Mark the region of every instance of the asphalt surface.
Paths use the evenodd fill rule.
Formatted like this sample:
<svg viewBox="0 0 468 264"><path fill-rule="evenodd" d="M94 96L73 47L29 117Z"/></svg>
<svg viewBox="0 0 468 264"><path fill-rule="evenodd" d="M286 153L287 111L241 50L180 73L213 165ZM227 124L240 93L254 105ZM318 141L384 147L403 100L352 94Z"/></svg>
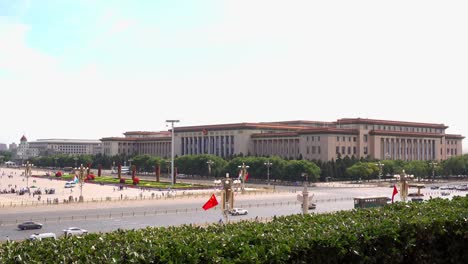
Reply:
<svg viewBox="0 0 468 264"><path fill-rule="evenodd" d="M302 192L303 187L284 187L279 194L249 195L236 194L236 207L248 209L248 214L241 216L230 216L226 220L218 206L205 212L201 207L209 197L203 198L183 198L163 200L153 200L127 202L119 204L114 202L90 204L53 205L34 207L2 209L0 213L0 241L8 239L15 240L27 239L33 233L53 232L59 236L63 235L62 230L71 227L76 226L92 232L109 232L118 229L138 229L147 227L174 226L186 224L195 224L199 225L217 223L220 219L224 221L252 220L256 218L262 220L277 216L297 214L301 213L301 203L297 201L297 195ZM352 209L354 205L352 197L361 196L375 196L379 195L391 197L392 189L387 187L359 188L332 188L316 187L309 190L310 195L314 195L313 202L317 204L317 208L309 212L320 213ZM16 227L19 223L31 220L44 224L42 229L21 231ZM441 190L433 190L426 188L421 191L425 194L424 199L431 197L440 197ZM467 192L450 191L450 195L443 198L450 198L454 195L466 195ZM399 201L398 195L395 200ZM415 188L409 191L414 192Z"/></svg>

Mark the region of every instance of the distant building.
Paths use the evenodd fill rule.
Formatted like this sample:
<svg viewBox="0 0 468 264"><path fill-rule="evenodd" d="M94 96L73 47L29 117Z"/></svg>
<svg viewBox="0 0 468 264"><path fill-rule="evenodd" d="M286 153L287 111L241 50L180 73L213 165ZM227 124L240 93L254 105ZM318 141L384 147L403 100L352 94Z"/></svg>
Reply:
<svg viewBox="0 0 468 264"><path fill-rule="evenodd" d="M113 156L119 154L131 155L146 154L162 157L169 157L171 153L171 133L167 131L157 132L134 131L124 133L124 137L110 137L101 139L102 143L102 154L109 156Z"/></svg>
<svg viewBox="0 0 468 264"><path fill-rule="evenodd" d="M23 135L20 140L20 143L16 149L15 153L14 154L14 159L22 162L34 157L37 157L39 153L37 149L31 148L30 147L26 137Z"/></svg>
<svg viewBox="0 0 468 264"><path fill-rule="evenodd" d="M88 154L93 156L102 152L102 145L101 141L97 140L79 139L39 139L29 143L30 148L38 149L37 150L40 156L55 155L55 154L78 155L84 155Z"/></svg>
<svg viewBox="0 0 468 264"><path fill-rule="evenodd" d="M8 150L7 147L7 145L3 143L0 143L0 151L4 151Z"/></svg>
<svg viewBox="0 0 468 264"><path fill-rule="evenodd" d="M348 156L358 158L369 156L374 159L411 160L444 160L453 156L462 155L462 141L465 136L444 133L448 126L440 124L355 118L344 118L334 122L298 121L223 124L179 127L175 127L175 155L180 156L187 155L210 154L223 157L228 157L233 155L278 156L285 158L303 158L309 160L319 160L326 161ZM112 156L119 154L131 155L148 154L163 157L169 157L171 149L171 132L147 132L137 131L124 133L125 137L116 137L102 138L104 155Z"/></svg>
<svg viewBox="0 0 468 264"><path fill-rule="evenodd" d="M9 144L9 150L12 151L16 150L17 148L17 144L16 143L13 143Z"/></svg>

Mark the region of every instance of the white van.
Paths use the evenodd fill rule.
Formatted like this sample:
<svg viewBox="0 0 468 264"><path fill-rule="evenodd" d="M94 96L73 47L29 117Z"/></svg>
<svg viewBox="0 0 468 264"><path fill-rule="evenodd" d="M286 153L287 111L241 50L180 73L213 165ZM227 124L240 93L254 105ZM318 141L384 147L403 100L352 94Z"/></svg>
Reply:
<svg viewBox="0 0 468 264"><path fill-rule="evenodd" d="M30 240L38 240L40 241L44 239L51 239L56 240L56 236L55 233L44 233L38 234L36 233L30 236Z"/></svg>

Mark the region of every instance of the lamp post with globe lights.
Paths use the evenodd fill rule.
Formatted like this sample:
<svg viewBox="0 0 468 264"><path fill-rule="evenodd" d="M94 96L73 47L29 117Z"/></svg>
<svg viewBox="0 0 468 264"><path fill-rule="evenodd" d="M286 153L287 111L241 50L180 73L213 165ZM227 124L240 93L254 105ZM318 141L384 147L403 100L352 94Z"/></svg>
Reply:
<svg viewBox="0 0 468 264"><path fill-rule="evenodd" d="M209 176L211 176L211 170L212 168L211 167L214 163L211 159L206 162L208 164L208 168Z"/></svg>
<svg viewBox="0 0 468 264"><path fill-rule="evenodd" d="M378 174L379 179L380 181L383 174L383 166L384 166L386 165L380 162L382 161L377 161L379 162L374 165L377 165L379 168L379 176Z"/></svg>
<svg viewBox="0 0 468 264"><path fill-rule="evenodd" d="M84 181L86 172L88 171L88 168L83 166L81 163L80 168L76 168L79 172L79 177L80 189L80 193L79 202L83 202L84 200L82 193Z"/></svg>
<svg viewBox="0 0 468 264"><path fill-rule="evenodd" d="M263 164L267 167L267 183L269 187L270 185L270 177L269 177L270 175L269 170L270 168L273 164L267 160L268 161Z"/></svg>
<svg viewBox="0 0 468 264"><path fill-rule="evenodd" d="M435 179L435 168L438 164L436 162L432 161L428 164L431 165L432 169L432 180L434 183Z"/></svg>
<svg viewBox="0 0 468 264"><path fill-rule="evenodd" d="M27 189L29 193L29 178L32 174L32 168L34 165L29 163L29 161L26 161L28 162L24 165L25 167L25 176L27 180Z"/></svg>
<svg viewBox="0 0 468 264"><path fill-rule="evenodd" d="M242 192L245 192L245 183L246 179L245 178L247 174L247 169L250 167L247 165L244 164L246 163L242 163L242 165L239 165L238 168L240 169L240 173L239 177L240 179L242 184L241 187Z"/></svg>

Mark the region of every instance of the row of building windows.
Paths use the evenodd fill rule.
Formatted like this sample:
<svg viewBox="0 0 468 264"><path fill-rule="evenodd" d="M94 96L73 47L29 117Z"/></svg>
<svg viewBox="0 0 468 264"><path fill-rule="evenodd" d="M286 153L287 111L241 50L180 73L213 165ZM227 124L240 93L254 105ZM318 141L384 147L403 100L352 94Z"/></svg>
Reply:
<svg viewBox="0 0 468 264"><path fill-rule="evenodd" d="M375 125L373 126L365 125L365 129L368 130L369 128L377 130L399 131L412 132L418 132L423 133L421 132L430 133L443 133L443 130L441 129L428 128L412 127L392 126L387 126Z"/></svg>
<svg viewBox="0 0 468 264"><path fill-rule="evenodd" d="M458 155L457 153L457 149L447 148L447 155ZM442 154L442 148L441 150L441 156Z"/></svg>
<svg viewBox="0 0 468 264"><path fill-rule="evenodd" d="M351 139L354 143L355 141L356 143L357 139L356 137L348 137L342 136L344 137L341 137L343 142L347 141L346 140L346 138L348 138L348 142L351 142ZM337 142L341 141L340 140L340 136L337 136Z"/></svg>
<svg viewBox="0 0 468 264"><path fill-rule="evenodd" d="M316 139L316 141L320 141L320 136L312 136L310 137L311 141L315 141ZM306 139L307 143L309 140L309 136L307 136Z"/></svg>
<svg viewBox="0 0 468 264"><path fill-rule="evenodd" d="M341 147L341 151L340 153L340 148L338 145L336 148L336 154L349 155L356 155L357 153L357 147L347 147L347 148L343 146Z"/></svg>
<svg viewBox="0 0 468 264"><path fill-rule="evenodd" d="M311 149L308 145L306 148L306 154L321 154L321 147L319 146L312 146Z"/></svg>

